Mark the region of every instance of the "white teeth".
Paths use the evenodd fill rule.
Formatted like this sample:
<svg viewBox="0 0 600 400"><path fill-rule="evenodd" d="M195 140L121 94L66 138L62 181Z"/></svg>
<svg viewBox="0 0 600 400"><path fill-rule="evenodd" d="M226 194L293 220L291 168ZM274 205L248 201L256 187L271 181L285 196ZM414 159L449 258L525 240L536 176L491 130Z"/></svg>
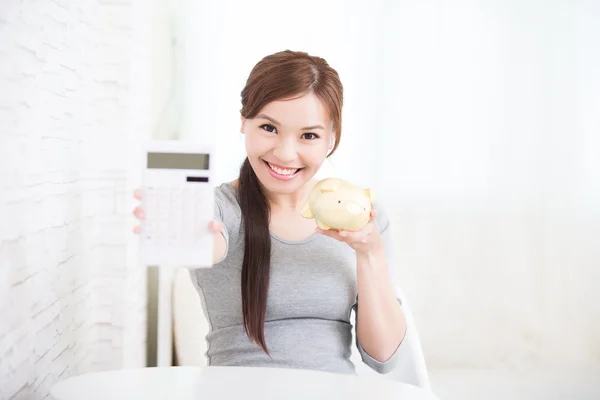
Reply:
<svg viewBox="0 0 600 400"><path fill-rule="evenodd" d="M292 175L298 170L296 169L285 169L279 168L274 166L269 163L267 163L271 169L281 175Z"/></svg>

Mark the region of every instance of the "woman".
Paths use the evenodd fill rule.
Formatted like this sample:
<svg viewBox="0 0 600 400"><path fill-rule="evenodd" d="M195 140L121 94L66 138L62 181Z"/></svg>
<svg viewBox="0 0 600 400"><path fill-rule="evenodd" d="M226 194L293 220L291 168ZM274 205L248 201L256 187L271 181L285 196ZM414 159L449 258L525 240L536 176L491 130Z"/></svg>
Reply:
<svg viewBox="0 0 600 400"><path fill-rule="evenodd" d="M199 294L210 325L207 354L209 365L292 367L354 374L354 364L350 361L352 326L349 319L353 309L357 311L356 344L364 362L378 373L386 373L394 367L398 348L405 335L406 323L391 278L392 266L388 265L390 236L388 219L379 207L375 207L368 225L360 232L337 232L319 230L314 220L302 218L300 211L316 181L314 177L324 161L338 146L341 135L343 88L337 73L325 60L300 52L284 51L266 57L253 68L242 92L241 131L245 136L247 156L236 181L222 184L215 189L216 211L211 227L215 235L214 268L191 270L191 278ZM136 216L143 219L143 209L135 209Z"/></svg>

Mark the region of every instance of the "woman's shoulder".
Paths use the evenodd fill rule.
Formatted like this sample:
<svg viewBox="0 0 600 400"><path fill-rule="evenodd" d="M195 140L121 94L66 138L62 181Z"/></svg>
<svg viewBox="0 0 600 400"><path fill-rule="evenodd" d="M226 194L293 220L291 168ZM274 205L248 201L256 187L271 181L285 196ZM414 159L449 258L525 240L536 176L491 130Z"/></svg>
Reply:
<svg viewBox="0 0 600 400"><path fill-rule="evenodd" d="M218 185L214 188L215 218L222 222L228 235L230 247L236 244L239 238L238 235L241 224L241 211L234 186L234 182L226 182Z"/></svg>
<svg viewBox="0 0 600 400"><path fill-rule="evenodd" d="M235 185L235 181L233 182L228 182L222 183L215 187L214 193L215 199L216 204L223 209L239 208L239 204L236 193Z"/></svg>
<svg viewBox="0 0 600 400"><path fill-rule="evenodd" d="M226 227L230 230L238 229L242 215L236 192L234 185L234 182L225 182L227 183L222 183L215 187L214 192L215 214L217 218L224 223Z"/></svg>

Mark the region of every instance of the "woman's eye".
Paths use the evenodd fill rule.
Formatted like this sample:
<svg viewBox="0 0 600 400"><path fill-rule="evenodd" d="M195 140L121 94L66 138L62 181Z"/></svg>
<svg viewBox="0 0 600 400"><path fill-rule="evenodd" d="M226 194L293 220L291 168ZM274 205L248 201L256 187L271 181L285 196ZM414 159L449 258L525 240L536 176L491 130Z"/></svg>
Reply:
<svg viewBox="0 0 600 400"><path fill-rule="evenodd" d="M276 133L276 129L273 125L267 124L265 124L261 126L261 128L267 131L272 133Z"/></svg>
<svg viewBox="0 0 600 400"><path fill-rule="evenodd" d="M312 140L317 139L319 136L313 133L304 133L303 136L305 139Z"/></svg>

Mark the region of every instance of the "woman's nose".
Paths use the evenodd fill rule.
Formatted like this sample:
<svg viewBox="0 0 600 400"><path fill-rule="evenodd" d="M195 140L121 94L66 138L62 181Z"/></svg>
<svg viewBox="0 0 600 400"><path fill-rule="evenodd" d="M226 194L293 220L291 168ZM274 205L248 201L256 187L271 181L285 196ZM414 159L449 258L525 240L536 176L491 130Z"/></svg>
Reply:
<svg viewBox="0 0 600 400"><path fill-rule="evenodd" d="M281 140L277 145L273 153L280 161L284 162L295 161L297 154L295 144L290 140Z"/></svg>

